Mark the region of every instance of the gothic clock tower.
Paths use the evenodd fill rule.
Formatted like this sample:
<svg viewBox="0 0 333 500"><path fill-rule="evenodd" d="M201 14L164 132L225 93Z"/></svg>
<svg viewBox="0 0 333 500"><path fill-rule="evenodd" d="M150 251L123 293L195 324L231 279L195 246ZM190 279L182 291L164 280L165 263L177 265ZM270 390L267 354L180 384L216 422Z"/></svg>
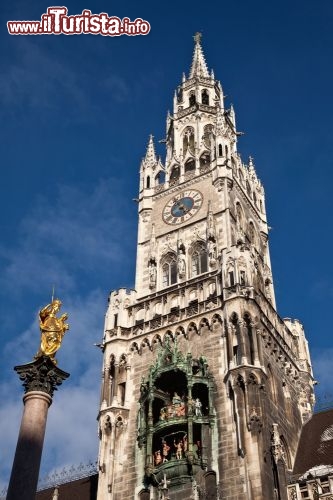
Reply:
<svg viewBox="0 0 333 500"><path fill-rule="evenodd" d="M99 424L100 443L98 500L171 499L285 500L287 471L292 468L302 424L311 416L313 405L313 379L308 349L302 325L297 320L283 319L277 314L269 253L264 191L251 158L246 165L237 150L237 132L234 108L226 109L222 86L208 70L202 50L200 35L196 33L193 59L188 78L184 76L174 95L173 113L167 117L165 164L156 155L152 135L140 168L139 213L135 290L120 289L110 294L103 343L104 357Z"/></svg>

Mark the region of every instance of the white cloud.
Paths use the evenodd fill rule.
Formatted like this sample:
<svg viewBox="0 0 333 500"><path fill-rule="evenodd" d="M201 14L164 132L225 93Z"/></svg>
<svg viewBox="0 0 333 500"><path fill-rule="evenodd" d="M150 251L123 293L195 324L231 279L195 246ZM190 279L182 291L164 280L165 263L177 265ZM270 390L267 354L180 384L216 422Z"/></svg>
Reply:
<svg viewBox="0 0 333 500"><path fill-rule="evenodd" d="M77 187L59 185L57 192L51 199L40 197L33 211L23 219L20 227L19 244L14 248L0 246L0 256L7 262L0 278L0 286L14 294L24 291L51 290L52 284L62 291L73 290L82 278L78 273L92 274L97 273L104 276L110 270L116 271L123 260L128 235L133 233L130 220L126 215L126 202L120 195L122 189L117 179L99 181L94 188L84 190Z"/></svg>

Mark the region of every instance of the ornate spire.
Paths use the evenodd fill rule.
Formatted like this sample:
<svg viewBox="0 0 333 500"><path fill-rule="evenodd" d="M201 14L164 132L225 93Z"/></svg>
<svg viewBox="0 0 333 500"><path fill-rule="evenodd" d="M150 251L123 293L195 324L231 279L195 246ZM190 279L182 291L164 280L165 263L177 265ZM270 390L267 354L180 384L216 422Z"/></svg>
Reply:
<svg viewBox="0 0 333 500"><path fill-rule="evenodd" d="M194 35L195 44L194 51L190 73L189 78L199 77L203 77L208 78L210 77L205 59L202 48L201 44L201 40L202 34L198 32Z"/></svg>
<svg viewBox="0 0 333 500"><path fill-rule="evenodd" d="M157 159L155 151L154 143L152 134L150 134L147 148L145 158L144 156L144 161L145 165L150 166L152 166L156 164L157 163Z"/></svg>

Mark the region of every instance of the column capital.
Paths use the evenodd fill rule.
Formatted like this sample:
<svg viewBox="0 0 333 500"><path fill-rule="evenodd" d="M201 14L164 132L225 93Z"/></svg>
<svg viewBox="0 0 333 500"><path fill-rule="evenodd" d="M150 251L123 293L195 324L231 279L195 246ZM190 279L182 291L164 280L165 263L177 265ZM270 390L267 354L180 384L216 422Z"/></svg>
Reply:
<svg viewBox="0 0 333 500"><path fill-rule="evenodd" d="M20 379L23 383L24 390L25 394L33 391L37 391L47 393L52 398L55 390L57 390L57 386L61 385L63 381L69 377L69 373L66 372L57 367L47 356L43 356L30 363L23 365L14 366L14 370L18 373Z"/></svg>

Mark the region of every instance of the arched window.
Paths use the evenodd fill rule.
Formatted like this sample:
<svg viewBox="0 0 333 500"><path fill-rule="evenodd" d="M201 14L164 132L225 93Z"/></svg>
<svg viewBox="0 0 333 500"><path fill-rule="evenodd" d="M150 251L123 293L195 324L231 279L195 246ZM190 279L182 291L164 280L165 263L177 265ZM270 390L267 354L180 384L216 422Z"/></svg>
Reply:
<svg viewBox="0 0 333 500"><path fill-rule="evenodd" d="M150 187L150 176L147 176L146 183L146 188L149 189Z"/></svg>
<svg viewBox="0 0 333 500"><path fill-rule="evenodd" d="M203 89L201 95L202 100L202 104L207 105L209 105L209 95L207 90L205 89Z"/></svg>
<svg viewBox="0 0 333 500"><path fill-rule="evenodd" d="M204 127L204 132L203 139L205 147L211 150L212 148L213 141L214 137L214 132L213 125L209 124L208 124Z"/></svg>
<svg viewBox="0 0 333 500"><path fill-rule="evenodd" d="M196 101L196 97L194 91L192 91L189 96L189 105L190 107L194 105L195 105Z"/></svg>
<svg viewBox="0 0 333 500"><path fill-rule="evenodd" d="M229 149L228 151L228 147L226 144L225 149L225 155L228 159Z"/></svg>
<svg viewBox="0 0 333 500"><path fill-rule="evenodd" d="M223 149L221 144L219 144L218 149L218 153L219 157L222 157L223 155Z"/></svg>
<svg viewBox="0 0 333 500"><path fill-rule="evenodd" d="M204 152L201 156L200 159L200 167L207 167L210 163L210 154L208 152Z"/></svg>
<svg viewBox="0 0 333 500"><path fill-rule="evenodd" d="M113 354L110 357L109 373L110 377L110 403L111 403L115 394L115 384L114 386L115 378L115 358Z"/></svg>
<svg viewBox="0 0 333 500"><path fill-rule="evenodd" d="M208 268L207 250L205 244L197 242L193 247L191 254L191 277L193 277L203 273L207 272Z"/></svg>
<svg viewBox="0 0 333 500"><path fill-rule="evenodd" d="M254 339L254 337L253 339L254 334L251 322L251 318L247 315L244 317L245 325L246 323L248 349L248 362L252 365L254 365L255 354Z"/></svg>
<svg viewBox="0 0 333 500"><path fill-rule="evenodd" d="M155 176L155 182L157 185L164 184L165 182L165 172L161 171Z"/></svg>
<svg viewBox="0 0 333 500"><path fill-rule="evenodd" d="M180 175L180 167L177 165L175 165L174 167L173 165L170 176L170 181L175 181L179 179Z"/></svg>
<svg viewBox="0 0 333 500"><path fill-rule="evenodd" d="M118 395L117 393L118 398L117 398L120 405L123 406L125 405L126 388L127 376L127 359L125 354L124 354L120 357L119 361L118 386Z"/></svg>
<svg viewBox="0 0 333 500"><path fill-rule="evenodd" d="M183 92L182 88L179 88L177 94L177 102L180 103L183 101Z"/></svg>
<svg viewBox="0 0 333 500"><path fill-rule="evenodd" d="M177 282L177 259L175 254L171 253L168 253L164 258L162 262L162 287L166 287Z"/></svg>
<svg viewBox="0 0 333 500"><path fill-rule="evenodd" d="M246 284L246 271L242 269L239 272L239 282L241 286L245 286Z"/></svg>
<svg viewBox="0 0 333 500"><path fill-rule="evenodd" d="M185 164L185 173L195 171L195 160L193 159L189 159Z"/></svg>

